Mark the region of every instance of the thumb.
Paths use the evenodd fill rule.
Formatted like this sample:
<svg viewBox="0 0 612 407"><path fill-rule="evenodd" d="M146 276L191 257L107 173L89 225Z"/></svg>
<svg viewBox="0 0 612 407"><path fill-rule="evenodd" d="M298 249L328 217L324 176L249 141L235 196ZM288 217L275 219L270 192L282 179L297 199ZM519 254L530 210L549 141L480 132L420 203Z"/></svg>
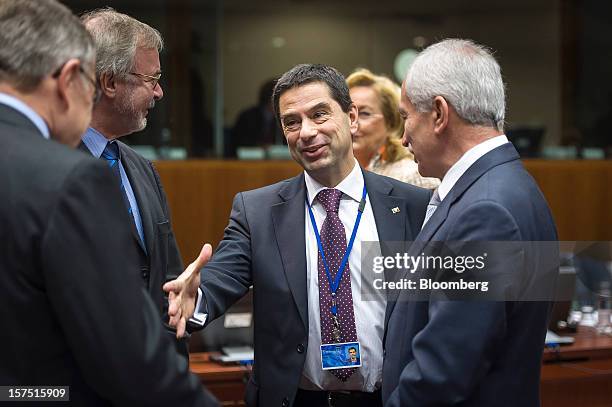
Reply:
<svg viewBox="0 0 612 407"><path fill-rule="evenodd" d="M212 255L212 246L207 243L203 245L203 246L198 257L190 265L198 271L209 261Z"/></svg>
<svg viewBox="0 0 612 407"><path fill-rule="evenodd" d="M182 287L182 283L176 280L172 280L172 281L167 282L163 285L162 289L167 293L171 294L176 292L180 292L180 291Z"/></svg>

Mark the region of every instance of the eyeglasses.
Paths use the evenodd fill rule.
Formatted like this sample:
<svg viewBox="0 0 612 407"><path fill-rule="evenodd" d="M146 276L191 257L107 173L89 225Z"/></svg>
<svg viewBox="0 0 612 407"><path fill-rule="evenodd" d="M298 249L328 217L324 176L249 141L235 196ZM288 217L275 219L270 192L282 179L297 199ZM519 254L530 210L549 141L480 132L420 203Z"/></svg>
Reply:
<svg viewBox="0 0 612 407"><path fill-rule="evenodd" d="M132 72L128 74L136 76L142 79L143 79L144 82L152 84L152 88L155 89L160 79L162 74L160 73L156 75L150 75Z"/></svg>
<svg viewBox="0 0 612 407"><path fill-rule="evenodd" d="M94 92L92 100L94 105L99 102L102 94L101 90L96 79L89 76L81 65L79 65L79 72L91 83L94 88ZM57 78L60 74L66 63L66 62L60 66L52 75L53 78Z"/></svg>
<svg viewBox="0 0 612 407"><path fill-rule="evenodd" d="M79 66L79 70L84 77L91 83L94 88L93 103L94 105L98 103L101 98L102 94L101 88L100 87L96 79L89 76L85 71L82 66Z"/></svg>

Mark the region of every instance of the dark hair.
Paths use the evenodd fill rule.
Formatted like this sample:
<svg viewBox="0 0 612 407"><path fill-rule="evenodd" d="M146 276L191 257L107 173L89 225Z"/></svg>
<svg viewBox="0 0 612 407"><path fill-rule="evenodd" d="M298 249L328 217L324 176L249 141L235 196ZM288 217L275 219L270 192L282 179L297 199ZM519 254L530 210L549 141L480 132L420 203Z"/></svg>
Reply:
<svg viewBox="0 0 612 407"><path fill-rule="evenodd" d="M279 101L281 95L288 90L303 85L314 82L321 82L327 85L331 96L340 106L344 112L348 112L352 102L348 87L342 74L332 67L320 64L301 64L294 67L279 78L274 88L273 95L274 109L277 120L280 122Z"/></svg>
<svg viewBox="0 0 612 407"><path fill-rule="evenodd" d="M357 351L355 347L351 347L347 350L351 351L349 350L354 350L356 353Z"/></svg>

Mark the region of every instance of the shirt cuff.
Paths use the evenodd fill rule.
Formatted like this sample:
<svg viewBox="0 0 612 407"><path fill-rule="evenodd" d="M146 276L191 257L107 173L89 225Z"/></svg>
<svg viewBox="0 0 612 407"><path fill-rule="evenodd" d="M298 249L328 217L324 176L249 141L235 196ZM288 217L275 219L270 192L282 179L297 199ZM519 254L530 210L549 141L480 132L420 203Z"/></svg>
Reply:
<svg viewBox="0 0 612 407"><path fill-rule="evenodd" d="M201 301L203 297L203 294L200 288L198 288L198 294L195 308L193 316L189 320L189 322L198 326L201 327L205 325L208 315L207 313L200 312Z"/></svg>

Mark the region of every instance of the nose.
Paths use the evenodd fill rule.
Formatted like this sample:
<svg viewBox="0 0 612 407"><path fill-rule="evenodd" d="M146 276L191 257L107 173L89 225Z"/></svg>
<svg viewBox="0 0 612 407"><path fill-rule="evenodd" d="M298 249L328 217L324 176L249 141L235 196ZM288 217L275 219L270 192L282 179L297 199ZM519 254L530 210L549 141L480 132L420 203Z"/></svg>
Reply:
<svg viewBox="0 0 612 407"><path fill-rule="evenodd" d="M164 93L161 84L158 82L153 90L154 96L154 98L156 101L162 99Z"/></svg>
<svg viewBox="0 0 612 407"><path fill-rule="evenodd" d="M312 121L308 119L304 119L301 124L300 133L300 138L311 138L317 135L318 131L317 124Z"/></svg>

